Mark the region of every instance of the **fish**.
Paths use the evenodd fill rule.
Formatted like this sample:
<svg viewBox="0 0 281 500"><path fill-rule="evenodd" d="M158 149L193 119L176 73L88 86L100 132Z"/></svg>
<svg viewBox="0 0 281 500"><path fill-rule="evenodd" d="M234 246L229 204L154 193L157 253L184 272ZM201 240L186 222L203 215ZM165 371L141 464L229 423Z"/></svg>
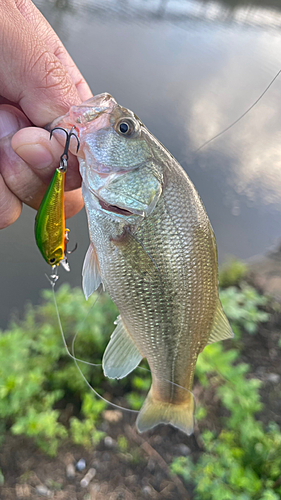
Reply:
<svg viewBox="0 0 281 500"><path fill-rule="evenodd" d="M69 230L65 226L64 195L65 178L66 172L60 168L56 168L51 181L42 200L35 218L35 235L36 243L45 261L55 269L60 263L68 271L70 270L66 255L67 253L67 244L69 240L68 236Z"/></svg>
<svg viewBox="0 0 281 500"><path fill-rule="evenodd" d="M132 372L145 357L152 374L152 385L137 418L136 424L139 432L148 431L161 423L172 425L190 436L194 427L194 401L192 393L195 366L199 354L207 344L233 337L233 332L223 311L218 292L218 272L216 240L204 206L193 184L183 169L173 156L149 131L135 113L119 105L109 93L102 93L79 105L71 107L66 115L58 118L54 124L68 128L75 126L79 136L80 148L78 156L82 181L82 191L88 219L90 245L85 258L82 274L82 285L86 299L102 284L119 310L116 326L104 353L102 363L104 374L110 378L120 379Z"/></svg>

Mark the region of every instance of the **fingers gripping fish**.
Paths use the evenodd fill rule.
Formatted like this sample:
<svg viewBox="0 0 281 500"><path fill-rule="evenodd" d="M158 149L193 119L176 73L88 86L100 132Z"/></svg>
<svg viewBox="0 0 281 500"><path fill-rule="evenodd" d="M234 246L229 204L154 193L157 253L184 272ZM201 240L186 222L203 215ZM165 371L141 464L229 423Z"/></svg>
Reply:
<svg viewBox="0 0 281 500"><path fill-rule="evenodd" d="M66 116L57 119L54 125L70 128L74 125L79 132L80 146L78 154L82 179L82 190L88 217L89 230L91 242L83 266L83 287L86 298L102 283L119 309L121 315L117 318L116 326L103 357L103 367L105 375L112 378L122 378L132 371L143 358L147 358L152 374L152 386L137 419L138 431L143 432L161 423L170 423L189 435L193 430L193 397L191 392L196 361L199 353L208 343L232 337L233 333L221 305L218 294L218 275L215 237L204 207L191 181L176 160L146 128L134 113L120 106L110 95L105 93L94 97L79 106L72 106Z"/></svg>

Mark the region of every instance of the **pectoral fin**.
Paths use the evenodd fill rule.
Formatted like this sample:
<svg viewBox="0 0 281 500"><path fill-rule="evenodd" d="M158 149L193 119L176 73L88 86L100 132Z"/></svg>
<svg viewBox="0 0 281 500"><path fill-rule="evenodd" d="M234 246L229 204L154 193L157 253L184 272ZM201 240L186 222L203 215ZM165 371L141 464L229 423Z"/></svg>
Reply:
<svg viewBox="0 0 281 500"><path fill-rule="evenodd" d="M87 301L91 294L95 291L102 282L100 274L99 265L96 252L93 244L90 243L88 250L86 254L83 266L82 273L82 286L84 294Z"/></svg>
<svg viewBox="0 0 281 500"><path fill-rule="evenodd" d="M122 253L128 265L133 268L136 272L144 277L147 281L151 281L156 275L159 271L155 262L135 235L131 233L128 229L124 229L122 235L117 239L112 239L111 241Z"/></svg>
<svg viewBox="0 0 281 500"><path fill-rule="evenodd" d="M228 320L222 308L220 301L218 301L217 309L215 315L213 326L208 342L208 344L210 344L217 341L223 340L234 337L234 334L232 330Z"/></svg>
<svg viewBox="0 0 281 500"><path fill-rule="evenodd" d="M113 378L117 378L119 379L124 377L137 367L142 359L142 356L139 351L123 323L122 319L119 315L116 321L117 325L113 333L105 351L102 362L103 370L106 377Z"/></svg>

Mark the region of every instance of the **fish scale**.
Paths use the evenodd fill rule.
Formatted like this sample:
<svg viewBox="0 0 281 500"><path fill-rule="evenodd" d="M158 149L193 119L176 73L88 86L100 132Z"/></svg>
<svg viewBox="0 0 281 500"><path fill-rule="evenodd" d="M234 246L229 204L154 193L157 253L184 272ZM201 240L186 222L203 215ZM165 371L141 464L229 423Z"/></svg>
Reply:
<svg viewBox="0 0 281 500"><path fill-rule="evenodd" d="M170 423L189 435L193 429L193 397L191 392L197 356L206 344L234 336L220 304L218 293L218 278L216 244L212 228L201 200L191 181L176 160L131 111L118 105L109 94L101 94L78 106L72 107L67 115L59 120L60 125L76 126L79 130L80 148L80 170L83 181L82 189L88 220L91 243L83 267L83 288L87 298L101 282L119 309L120 314L103 358L104 375L114 378L122 378L132 371L143 358L147 358L152 374L152 386L137 419L137 427L142 433L160 423Z"/></svg>
<svg viewBox="0 0 281 500"><path fill-rule="evenodd" d="M107 234L121 235L124 221L119 224L108 220L105 214L89 213L90 226L91 238L95 245L98 255L103 253L111 257L106 259L105 266L100 260L101 274L104 279L105 287L120 311L123 321L130 332L137 332L136 343L153 370L158 390L161 394L166 393L169 401L171 392L175 392L172 385L162 379L167 379L184 386L190 391L194 373L189 373L188 369L182 370L182 366L179 362L180 374L174 373L170 362L178 340L188 329L190 333L187 340L181 347L181 359L192 359L198 355L200 348L197 343L198 337L207 343L209 330L212 323L216 304L216 296L213 297L213 307L208 309L208 316L202 315L202 322L198 324L199 310L201 314L205 307L202 286L202 278L206 284L214 278L207 276L208 268L204 265L192 266L192 255L190 268L183 263L184 254L179 251L177 226L178 216L174 209L173 199L170 195L170 189L173 194L176 188L173 184L165 193L146 225L146 220L141 223L136 234L146 250L156 263L160 276L156 273L153 283L149 283L131 268L128 273L128 265L121 252L117 252L108 239ZM195 240L192 236L192 228L196 227L197 211L193 211L196 220L188 219L188 224L181 223L182 240L187 242L187 251L191 256ZM178 269L182 270L185 278L184 284L180 279ZM104 236L97 238L96 231L97 225L101 230L97 233ZM195 253L193 259L196 264L198 259ZM190 199L189 204L194 204L195 200ZM171 174L171 180L174 185L174 176ZM157 248L161 248L161 254L157 253ZM214 275L213 266L209 274ZM181 303L186 314L182 314ZM165 226L165 237L162 232ZM158 220L158 224L154 224L154 220ZM194 323L197 328L194 333ZM167 340L164 344L163 337ZM190 300L192 290L192 302Z"/></svg>

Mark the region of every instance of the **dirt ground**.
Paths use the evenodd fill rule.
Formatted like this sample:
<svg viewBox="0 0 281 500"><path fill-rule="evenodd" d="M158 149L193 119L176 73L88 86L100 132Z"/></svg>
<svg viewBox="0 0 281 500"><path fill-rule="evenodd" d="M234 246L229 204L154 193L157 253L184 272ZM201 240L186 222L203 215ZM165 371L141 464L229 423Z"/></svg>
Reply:
<svg viewBox="0 0 281 500"><path fill-rule="evenodd" d="M194 435L189 437L169 426L161 426L141 436L135 430L135 415L114 410L106 411L100 428L106 433L106 438L92 451L68 444L61 448L56 459L51 459L38 450L30 440L8 435L0 451L0 467L6 480L0 491L0 500L39 500L45 497L57 500L122 500L145 499L192 500L192 491L180 478L171 474L169 465L174 457L191 454L196 458L202 451L200 443L200 430L206 428L219 430L219 418L225 411L215 397L212 388L203 389L195 380L194 389L195 398L206 406L209 418L200 421ZM281 402L280 398L281 384L281 349L277 346L281 328L281 312L276 312L271 315L270 323L260 325L259 332L255 336L245 335L243 339L243 347L239 361L248 363L251 367L249 375L263 381L261 395L264 406L259 418L265 423L274 421L281 425ZM128 442L128 449L121 453L117 445L117 439L119 435L125 436ZM75 467L80 459L85 459L85 468L79 471ZM87 475L92 477L87 485Z"/></svg>

